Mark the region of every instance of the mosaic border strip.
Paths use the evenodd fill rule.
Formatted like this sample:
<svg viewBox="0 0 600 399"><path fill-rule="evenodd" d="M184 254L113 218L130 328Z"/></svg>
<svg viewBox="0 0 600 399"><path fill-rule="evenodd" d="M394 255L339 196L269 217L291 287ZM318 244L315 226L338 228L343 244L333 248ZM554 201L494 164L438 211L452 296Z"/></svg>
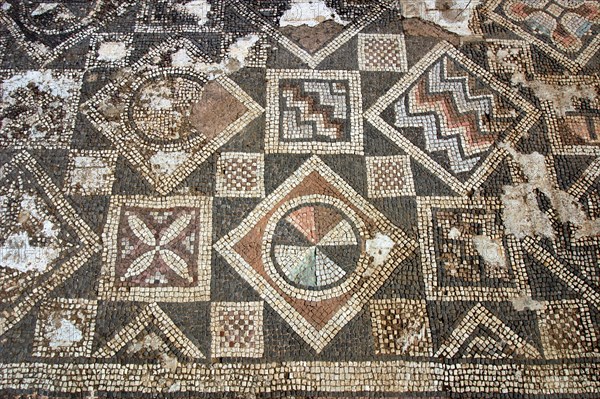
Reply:
<svg viewBox="0 0 600 399"><path fill-rule="evenodd" d="M253 394L285 392L371 394L391 393L396 394L408 393L429 395L447 391L451 383L453 394L487 394L552 395L558 392L562 394L596 394L600 389L600 381L596 378L600 373L600 362L538 364L516 363L510 364L458 363L424 362L395 360L383 362L299 362L236 364L178 364L177 373L180 393L192 393L196 392ZM7 363L0 370L0 389L38 389L51 392L94 393L115 391L135 393L168 392L169 386L164 386L164 377L172 374L159 365L113 364L59 364L37 363ZM537 381L533 385L527 381Z"/></svg>

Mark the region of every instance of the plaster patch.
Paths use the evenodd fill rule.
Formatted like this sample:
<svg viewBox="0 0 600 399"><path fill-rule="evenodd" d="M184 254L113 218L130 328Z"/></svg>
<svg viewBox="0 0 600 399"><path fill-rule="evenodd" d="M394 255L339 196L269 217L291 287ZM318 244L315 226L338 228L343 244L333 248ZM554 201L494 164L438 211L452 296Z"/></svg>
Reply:
<svg viewBox="0 0 600 399"><path fill-rule="evenodd" d="M406 353L408 349L417 343L422 341L426 335L426 326L422 324L415 320L413 320L407 327L403 332L401 336L396 339L396 346L401 349L401 353Z"/></svg>
<svg viewBox="0 0 600 399"><path fill-rule="evenodd" d="M511 300L513 307L516 311L532 310L531 311L545 310L547 306L544 302L534 300L529 296L520 296Z"/></svg>
<svg viewBox="0 0 600 399"><path fill-rule="evenodd" d="M105 187L113 172L111 166L103 159L96 156L78 156L73 159L73 164L74 168L70 175L70 182L71 186L77 187L84 191L88 191L91 193L99 193Z"/></svg>
<svg viewBox="0 0 600 399"><path fill-rule="evenodd" d="M503 219L503 223L508 233L513 234L517 239L522 239L528 236L533 237L539 235L551 238L554 238L554 232L548 216L539 209L537 201L537 196L529 184L520 184L512 186L504 186L501 198L503 209L502 215Z"/></svg>
<svg viewBox="0 0 600 399"><path fill-rule="evenodd" d="M160 357L161 364L163 368L171 372L175 372L177 368L179 363L177 358L163 353Z"/></svg>
<svg viewBox="0 0 600 399"><path fill-rule="evenodd" d="M201 62L194 64L194 69L200 72L207 74L209 79L212 80L223 74L229 74L237 71L244 67L246 63L246 59L250 54L252 47L260 40L258 35L251 34L237 39L228 49L227 54L220 63L213 63L209 64Z"/></svg>
<svg viewBox="0 0 600 399"><path fill-rule="evenodd" d="M64 318L60 318L56 315L50 319L50 323L45 328L44 336L49 342L49 346L52 348L69 347L83 339L82 331L69 320Z"/></svg>
<svg viewBox="0 0 600 399"><path fill-rule="evenodd" d="M323 0L308 1L304 0L294 0L291 4L290 9L286 10L280 19L279 22L280 27L295 26L295 27L305 25L311 27L313 27L325 21L330 20L342 25L347 25L349 22L342 19L336 12L327 6Z"/></svg>
<svg viewBox="0 0 600 399"><path fill-rule="evenodd" d="M471 238L475 248L486 264L492 267L503 269L507 269L507 264L503 245L501 241L484 235L476 235Z"/></svg>
<svg viewBox="0 0 600 399"><path fill-rule="evenodd" d="M161 84L162 82L149 85L143 88L140 94L140 102L144 103L150 108L156 110L170 110L173 106L172 102L174 95L171 87L165 84Z"/></svg>
<svg viewBox="0 0 600 399"><path fill-rule="evenodd" d="M505 226L509 232L519 238L538 235L554 238L554 232L548 216L540 210L535 192L537 190L547 196L558 216L559 221L563 223L571 223L576 229L575 238L590 235L597 235L600 231L600 222L590 220L577 199L566 192L556 188L552 181L544 156L537 152L526 154L519 153L511 147L501 143L500 147L506 149L520 166L528 181L511 186L504 186L504 193L502 197L504 208L503 217Z"/></svg>
<svg viewBox="0 0 600 399"><path fill-rule="evenodd" d="M459 239L462 234L460 230L457 227L453 226L450 230L448 234L448 238L451 239Z"/></svg>
<svg viewBox="0 0 600 399"><path fill-rule="evenodd" d="M109 41L101 43L98 49L98 60L103 61L109 62L113 62L118 61L124 59L127 55L127 48L126 43Z"/></svg>
<svg viewBox="0 0 600 399"><path fill-rule="evenodd" d="M44 272L48 267L60 254L60 250L53 246L49 246L43 247L30 245L29 235L25 231L13 234L7 237L4 244L0 248L0 267L4 267L16 270L24 273L33 271L38 272Z"/></svg>
<svg viewBox="0 0 600 399"><path fill-rule="evenodd" d="M136 353L142 350L156 351L162 348L163 342L159 336L154 333L149 333L142 338L131 343L127 348L127 353L131 354Z"/></svg>
<svg viewBox="0 0 600 399"><path fill-rule="evenodd" d="M519 71L513 74L510 82L514 85L522 85L531 89L539 99L552 102L554 109L559 116L564 116L568 112L572 112L576 111L575 106L577 98L591 101L595 101L598 95L594 87L590 85L583 85L579 84L573 85L554 85L538 80L527 80L524 73Z"/></svg>
<svg viewBox="0 0 600 399"><path fill-rule="evenodd" d="M189 67L193 65L193 60L188 54L185 48L181 48L176 52L171 55L171 63L173 67Z"/></svg>
<svg viewBox="0 0 600 399"><path fill-rule="evenodd" d="M54 76L51 70L32 70L13 75L12 77L3 81L1 88L2 94L2 103L14 105L16 100L12 95L19 89L26 88L30 85L34 85L39 90L61 99L66 99L74 95L78 89L78 85L76 81L67 76L62 75Z"/></svg>
<svg viewBox="0 0 600 399"><path fill-rule="evenodd" d="M192 16L197 19L197 23L200 27L205 24L209 21L208 17L211 7L210 3L206 0L193 0L182 4L178 4L175 6L178 11Z"/></svg>
<svg viewBox="0 0 600 399"><path fill-rule="evenodd" d="M44 272L49 266L60 254L61 250L58 245L57 237L59 230L53 221L40 209L39 198L29 194L21 194L18 213L16 217L17 229L8 234L0 248L0 267L10 268L24 273L33 271L38 272ZM30 233L45 240L44 245L32 245L32 237ZM0 199L0 210L7 212L7 198L3 196Z"/></svg>
<svg viewBox="0 0 600 399"><path fill-rule="evenodd" d="M461 36L473 36L474 34L470 26L470 24L475 8L480 4L481 0L399 0L400 7L402 16L406 18L419 18L433 23L449 31L457 34Z"/></svg>
<svg viewBox="0 0 600 399"><path fill-rule="evenodd" d="M388 236L379 232L378 231L373 239L366 240L366 251L373 259L372 266L376 267L380 267L384 264L388 257L390 252L396 243Z"/></svg>
<svg viewBox="0 0 600 399"><path fill-rule="evenodd" d="M182 164L188 159L189 156L190 155L182 151L167 152L160 150L162 151L158 151L149 159L153 172L158 175L170 175L174 173L178 167Z"/></svg>
<svg viewBox="0 0 600 399"><path fill-rule="evenodd" d="M41 3L32 11L30 15L33 16L39 16L44 14L57 8L59 4L60 3L53 2L51 3Z"/></svg>

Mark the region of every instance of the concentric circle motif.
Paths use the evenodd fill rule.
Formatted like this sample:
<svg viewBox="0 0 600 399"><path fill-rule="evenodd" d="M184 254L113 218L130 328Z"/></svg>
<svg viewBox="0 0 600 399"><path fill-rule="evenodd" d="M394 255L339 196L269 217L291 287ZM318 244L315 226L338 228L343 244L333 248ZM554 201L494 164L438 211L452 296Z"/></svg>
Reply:
<svg viewBox="0 0 600 399"><path fill-rule="evenodd" d="M198 103L202 96L205 79L194 75L174 70L150 76L144 76L135 86L131 94L128 118L128 123L133 130L147 142L161 145L170 144L177 144L190 138L196 132L190 121L190 116L194 104Z"/></svg>
<svg viewBox="0 0 600 399"><path fill-rule="evenodd" d="M325 290L339 285L345 281L357 267L361 254L361 238L357 227L352 219L332 204L320 202L313 202L299 205L287 210L276 223L272 237L272 243L270 256L277 273L290 285L297 288L307 290Z"/></svg>

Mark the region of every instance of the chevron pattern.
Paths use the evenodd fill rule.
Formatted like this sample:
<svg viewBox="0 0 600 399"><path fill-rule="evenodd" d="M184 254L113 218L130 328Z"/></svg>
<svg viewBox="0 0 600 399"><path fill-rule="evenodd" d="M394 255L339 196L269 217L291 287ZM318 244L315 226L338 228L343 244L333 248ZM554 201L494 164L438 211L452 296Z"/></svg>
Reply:
<svg viewBox="0 0 600 399"><path fill-rule="evenodd" d="M395 105L395 125L400 128L419 127L423 129L425 150L429 152L446 152L452 173L470 172L479 162L483 154L493 145L507 125L505 115L497 111L499 107L493 93L487 92L474 94L472 88L474 82L450 58L444 57L434 64Z"/></svg>

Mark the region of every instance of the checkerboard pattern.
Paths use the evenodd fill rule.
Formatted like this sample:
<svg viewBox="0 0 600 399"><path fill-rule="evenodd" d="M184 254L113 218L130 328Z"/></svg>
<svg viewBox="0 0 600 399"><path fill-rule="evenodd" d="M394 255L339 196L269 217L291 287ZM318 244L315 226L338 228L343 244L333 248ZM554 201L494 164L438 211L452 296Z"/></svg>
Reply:
<svg viewBox="0 0 600 399"><path fill-rule="evenodd" d="M211 304L211 330L212 338L211 355L214 358L225 357L254 357L258 358L262 357L264 350L263 323L263 302L216 302Z"/></svg>
<svg viewBox="0 0 600 399"><path fill-rule="evenodd" d="M358 55L359 69L367 71L380 71L405 72L408 70L404 37L402 34L364 34L362 33L358 35Z"/></svg>

